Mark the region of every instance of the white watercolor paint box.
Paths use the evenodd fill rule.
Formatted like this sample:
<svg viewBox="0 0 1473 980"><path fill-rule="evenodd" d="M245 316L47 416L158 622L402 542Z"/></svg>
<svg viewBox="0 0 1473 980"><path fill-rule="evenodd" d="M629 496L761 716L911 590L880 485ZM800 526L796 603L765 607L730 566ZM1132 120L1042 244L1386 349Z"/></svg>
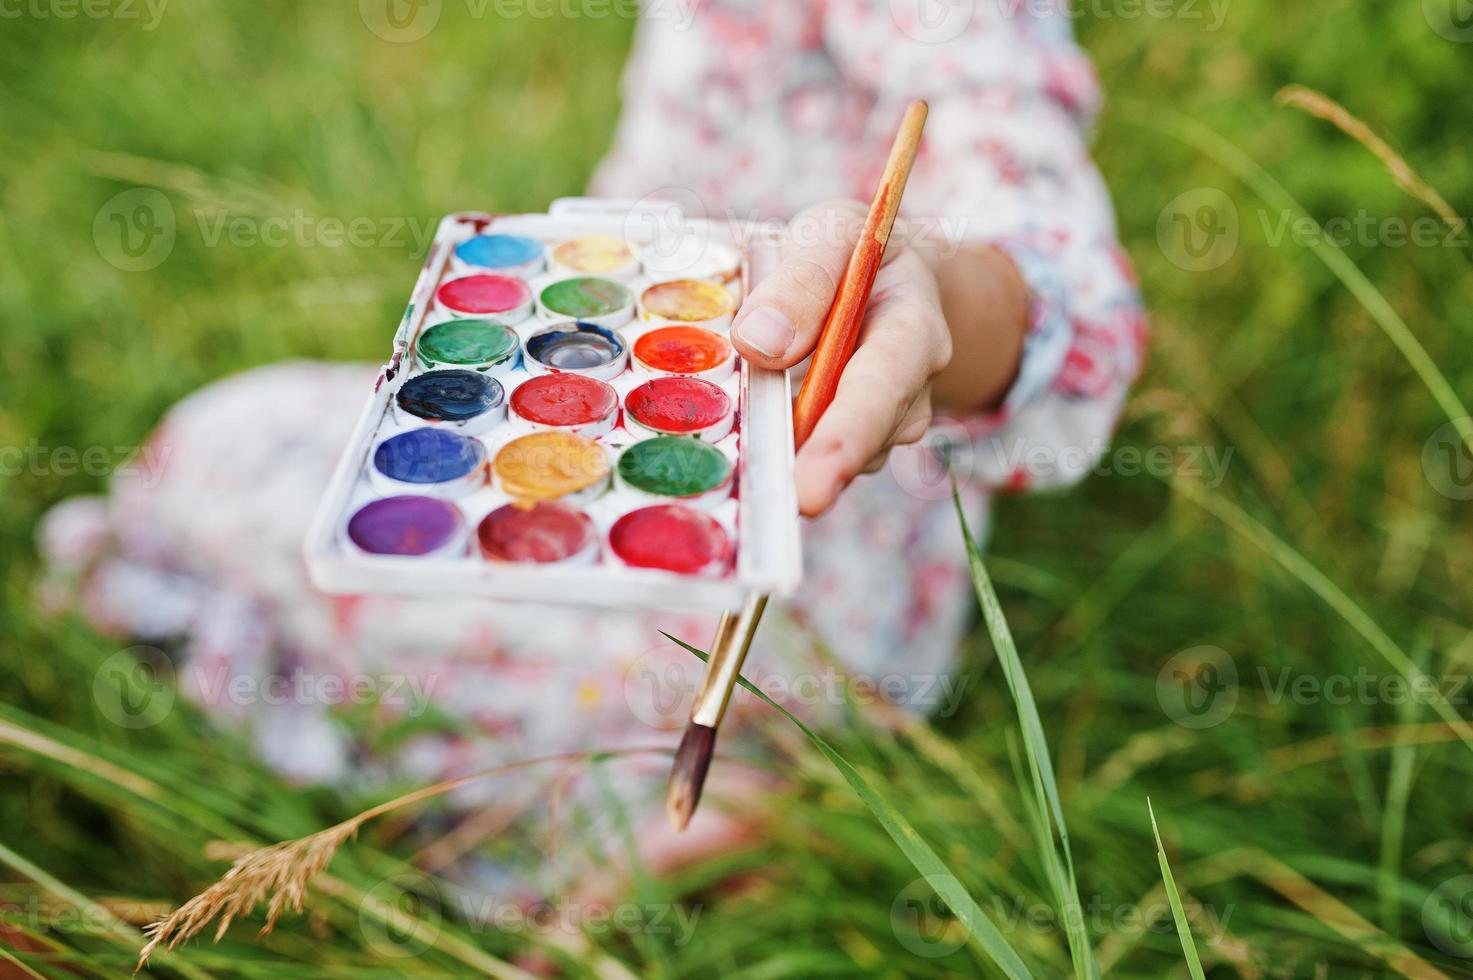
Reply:
<svg viewBox="0 0 1473 980"><path fill-rule="evenodd" d="M681 362L681 373L670 372L665 338L696 337L681 330L699 329L723 338L746 290L771 265L772 251L752 229L685 217L668 205L573 198L555 201L546 214L504 215L459 212L442 220L382 369L317 512L303 550L314 585L334 593L465 597L634 609L719 611L737 607L750 592L790 595L802 578L795 486L789 375L737 363L692 374L706 362ZM538 507L534 514L590 531L568 558L556 561L500 560L486 553L527 555L515 534L530 534L527 487L525 472L545 472L531 448L585 444L545 435L522 443L522 437L549 430L591 438L607 455L608 479L559 498L565 507ZM603 356L623 345L627 367L608 362L559 370L528 355L529 340L552 324L574 319L551 308L593 290L601 301L622 294L612 287L573 283L544 296L546 287L578 277L606 278L626 288L635 308L627 319L612 298L606 316L577 317L602 326L611 339L580 329ZM692 377L720 388L730 400L730 433L724 421L689 435L665 436L633 421L627 401L631 392L655 378ZM421 348L426 331L448 320L497 320L514 330L518 358L459 368L420 354L439 351L436 334ZM567 388L594 390L601 410L607 390L566 376L589 376L612 388L618 404L612 419L550 429L538 405L558 405ZM709 294L709 286L648 287L678 280L715 282L730 293L730 309L686 324L661 299L673 291ZM716 525L729 543L726 559L692 573L641 564L677 561L686 525L701 528L700 543ZM452 381L474 389L477 414L466 420L446 417L438 401L425 418L421 391L439 392ZM686 441L714 447L729 464L729 476L713 489L687 495L649 491L693 487L691 473L721 466L707 448L694 449ZM532 341L534 351L558 364L583 355L564 343L575 331L563 330ZM582 246L557 247L592 235L625 240L635 261L615 260ZM442 481L442 454L427 462L396 450L424 443L464 450L448 463L458 475ZM529 285L531 313L513 288L484 279L440 291L451 280L504 273ZM480 246L514 241L533 238L542 247L506 255ZM678 387L663 379L636 400L640 411ZM506 309L484 314L446 308L446 302L469 306L483 300ZM453 437L422 433L380 448L397 434L430 428ZM665 505L691 509L703 518L679 510L629 515ZM402 495L416 499L376 505L355 521L364 506ZM602 261L607 272L585 272L578 263ZM480 412L500 387L500 407ZM497 512L485 537L477 532L491 512ZM590 451L588 473L605 465ZM465 375L470 372L494 379L494 385ZM639 535L653 524L657 540Z"/></svg>

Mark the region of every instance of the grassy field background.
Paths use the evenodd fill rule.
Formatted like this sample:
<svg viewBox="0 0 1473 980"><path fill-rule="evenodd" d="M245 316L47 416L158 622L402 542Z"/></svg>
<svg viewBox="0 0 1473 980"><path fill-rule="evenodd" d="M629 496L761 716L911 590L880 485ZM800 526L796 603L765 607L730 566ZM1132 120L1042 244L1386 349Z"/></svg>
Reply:
<svg viewBox="0 0 1473 980"><path fill-rule="evenodd" d="M1184 140L1205 124L1263 167L1320 222L1350 221L1346 250L1466 404L1473 396L1468 235L1410 235L1432 212L1398 188L1377 159L1326 123L1273 103L1281 86L1302 83L1339 100L1387 139L1461 212L1473 193L1467 153L1473 35L1445 16L1458 2L1150 4L1086 3L1077 27L1111 94L1096 147L1154 318L1151 364L1129 407L1120 447L1233 451L1220 483L1130 475L1121 464L1069 496L1002 502L987 556L1052 748L1089 943L1110 976L1188 976L1151 839L1150 796L1208 975L1255 977L1473 976L1473 861L1468 784L1473 758L1445 714L1467 717L1473 692L1473 522L1446 412L1366 308L1225 161ZM222 374L292 356L375 360L415 269L416 247L402 236L371 247L211 245L195 214L403 217L409 226L467 206L529 211L579 189L608 141L631 23L618 17L494 18L446 0L439 27L417 43L388 43L371 31L355 3L194 2L87 7L27 0L0 20L0 446L135 446L172 402ZM135 927L204 888L224 867L202 853L212 839L270 842L311 833L371 802L287 787L185 709L146 730L121 730L98 711L92 677L120 642L36 612L34 524L50 503L104 486L104 476L28 469L0 480L0 976L125 975L140 942ZM774 837L756 852L649 888L701 902L697 941L679 946L657 935L599 936L564 968L575 976L964 976L997 973L851 790L814 750L785 748L800 784ZM1070 957L1043 853L1035 844L1017 713L992 643L980 627L966 654L972 697L959 715L898 735L881 734L860 716L833 738L899 808L1040 978L1068 975ZM332 886L258 942L251 922L155 962L159 975L388 977L501 971L539 938L440 921L418 959L365 924L362 899L407 870L394 826L371 825L331 865ZM127 271L95 227L131 188L154 188L179 217L172 249L154 271ZM1398 696L1388 652L1410 657L1453 703Z"/></svg>

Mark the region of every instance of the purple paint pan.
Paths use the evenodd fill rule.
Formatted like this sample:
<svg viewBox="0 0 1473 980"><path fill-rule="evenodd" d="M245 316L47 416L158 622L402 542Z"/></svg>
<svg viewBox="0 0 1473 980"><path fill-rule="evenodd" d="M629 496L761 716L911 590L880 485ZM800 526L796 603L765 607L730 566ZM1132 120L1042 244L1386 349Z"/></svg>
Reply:
<svg viewBox="0 0 1473 980"><path fill-rule="evenodd" d="M448 501L421 495L401 495L371 501L356 511L347 524L347 540L358 550L366 554L379 556L458 557L466 554L468 538L466 522L458 508Z"/></svg>

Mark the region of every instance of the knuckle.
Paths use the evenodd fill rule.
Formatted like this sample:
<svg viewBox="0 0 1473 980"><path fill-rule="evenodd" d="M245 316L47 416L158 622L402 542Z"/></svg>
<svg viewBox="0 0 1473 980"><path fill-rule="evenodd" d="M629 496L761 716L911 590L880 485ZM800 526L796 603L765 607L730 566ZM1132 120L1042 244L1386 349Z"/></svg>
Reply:
<svg viewBox="0 0 1473 980"><path fill-rule="evenodd" d="M931 272L922 256L904 240L897 241L892 231L891 247L886 254L888 262L896 272L913 281L920 280Z"/></svg>
<svg viewBox="0 0 1473 980"><path fill-rule="evenodd" d="M942 317L939 329L936 333L932 350L931 365L931 374L938 374L948 366L954 354L954 343L949 328Z"/></svg>
<svg viewBox="0 0 1473 980"><path fill-rule="evenodd" d="M789 223L789 235L791 244L799 248L851 246L863 227L868 211L867 205L853 199L835 198L813 205L798 213Z"/></svg>
<svg viewBox="0 0 1473 980"><path fill-rule="evenodd" d="M813 258L801 255L793 258L783 268L781 281L786 291L797 295L805 304L810 303L828 305L832 300L838 284L832 271Z"/></svg>
<svg viewBox="0 0 1473 980"><path fill-rule="evenodd" d="M921 350L929 376L937 373L950 363L953 353L953 345L950 331L942 311L924 306L907 306L895 311L894 330L888 332L894 334L895 354L904 349Z"/></svg>
<svg viewBox="0 0 1473 980"><path fill-rule="evenodd" d="M822 214L853 215L866 216L868 211L868 206L863 202L853 198L835 197L820 202L805 210L809 212Z"/></svg>
<svg viewBox="0 0 1473 980"><path fill-rule="evenodd" d="M838 485L842 487L859 475L873 452L873 447L867 446L859 431L832 431L826 434L821 443L816 447L821 455L828 460L828 467Z"/></svg>
<svg viewBox="0 0 1473 980"><path fill-rule="evenodd" d="M920 413L912 415L910 419L903 423L893 439L893 443L897 445L910 445L920 442L929 428L933 414L928 404Z"/></svg>

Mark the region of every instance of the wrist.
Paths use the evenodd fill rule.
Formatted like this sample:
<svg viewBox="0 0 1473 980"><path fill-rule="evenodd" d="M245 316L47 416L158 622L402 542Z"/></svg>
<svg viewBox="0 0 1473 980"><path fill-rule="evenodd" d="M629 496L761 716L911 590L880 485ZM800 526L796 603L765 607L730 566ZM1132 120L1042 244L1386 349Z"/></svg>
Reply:
<svg viewBox="0 0 1473 980"><path fill-rule="evenodd" d="M953 356L945 369L934 379L933 390L938 405L960 412L990 411L1000 406L1018 375L1029 318L1029 290L1020 270L1005 250L989 244L974 242L951 246L945 253L935 253L930 264L936 275L944 314L952 337Z"/></svg>

